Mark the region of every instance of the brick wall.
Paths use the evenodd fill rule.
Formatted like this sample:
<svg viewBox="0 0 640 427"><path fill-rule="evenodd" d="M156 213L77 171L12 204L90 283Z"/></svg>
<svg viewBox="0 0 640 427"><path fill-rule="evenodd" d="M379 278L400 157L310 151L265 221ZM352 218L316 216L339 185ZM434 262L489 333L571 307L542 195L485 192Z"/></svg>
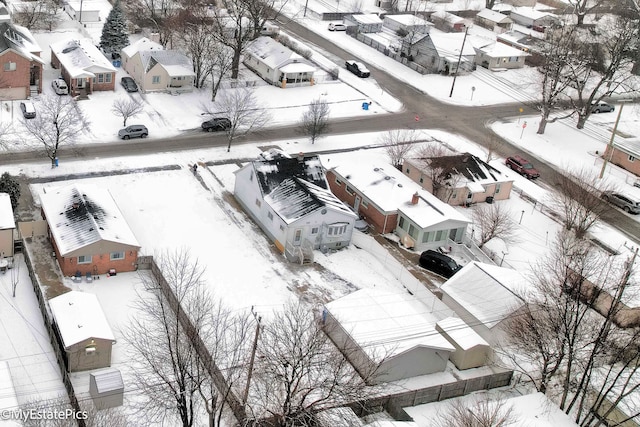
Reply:
<svg viewBox="0 0 640 427"><path fill-rule="evenodd" d="M56 249L57 258L64 276L74 276L78 270L84 276L88 271L89 273L106 274L112 268L119 272L135 271L136 267L138 251L124 251L125 259L115 260L110 260L110 254L92 254L92 262L84 264L78 264L78 257L61 257Z"/></svg>
<svg viewBox="0 0 640 427"><path fill-rule="evenodd" d="M24 88L24 98L28 97L30 85L30 74L31 62L27 59L11 51L7 51L2 55L0 57L0 87L7 88L13 88L20 87ZM16 64L15 71L5 71L5 64L12 62Z"/></svg>
<svg viewBox="0 0 640 427"><path fill-rule="evenodd" d="M611 150L608 145L604 155L605 158L610 159L611 163L620 166L628 171L640 176L640 158L635 158L632 162L629 158L629 154L614 148L611 156Z"/></svg>

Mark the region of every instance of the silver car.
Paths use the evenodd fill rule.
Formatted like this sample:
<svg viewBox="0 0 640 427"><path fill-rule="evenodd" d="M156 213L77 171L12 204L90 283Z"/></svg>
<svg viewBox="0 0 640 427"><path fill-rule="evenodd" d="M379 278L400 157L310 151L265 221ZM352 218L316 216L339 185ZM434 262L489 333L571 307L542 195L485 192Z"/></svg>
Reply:
<svg viewBox="0 0 640 427"><path fill-rule="evenodd" d="M118 133L119 138L126 140L137 137L144 138L148 137L148 129L143 125L132 125L120 130Z"/></svg>
<svg viewBox="0 0 640 427"><path fill-rule="evenodd" d="M640 213L640 202L627 195L612 191L607 191L602 194L602 199L622 209L628 213L636 214Z"/></svg>

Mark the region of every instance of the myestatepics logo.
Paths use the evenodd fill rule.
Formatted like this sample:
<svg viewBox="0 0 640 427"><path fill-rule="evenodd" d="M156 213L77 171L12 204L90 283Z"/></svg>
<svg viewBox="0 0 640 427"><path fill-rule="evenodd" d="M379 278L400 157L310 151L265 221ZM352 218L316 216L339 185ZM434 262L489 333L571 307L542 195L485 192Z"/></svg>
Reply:
<svg viewBox="0 0 640 427"><path fill-rule="evenodd" d="M0 420L20 420L24 421L33 420L47 420L70 419L70 418L87 420L88 416L87 411L74 411L73 409L59 410L44 410L33 409L25 411L19 410L0 410Z"/></svg>

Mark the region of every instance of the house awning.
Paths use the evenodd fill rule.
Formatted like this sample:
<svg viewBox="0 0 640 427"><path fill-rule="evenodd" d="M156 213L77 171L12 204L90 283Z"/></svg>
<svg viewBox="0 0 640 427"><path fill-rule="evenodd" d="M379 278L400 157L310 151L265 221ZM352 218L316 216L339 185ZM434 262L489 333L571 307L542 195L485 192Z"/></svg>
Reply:
<svg viewBox="0 0 640 427"><path fill-rule="evenodd" d="M294 73L315 72L316 68L308 64L302 63L290 63L281 68L280 69L281 72L286 73Z"/></svg>

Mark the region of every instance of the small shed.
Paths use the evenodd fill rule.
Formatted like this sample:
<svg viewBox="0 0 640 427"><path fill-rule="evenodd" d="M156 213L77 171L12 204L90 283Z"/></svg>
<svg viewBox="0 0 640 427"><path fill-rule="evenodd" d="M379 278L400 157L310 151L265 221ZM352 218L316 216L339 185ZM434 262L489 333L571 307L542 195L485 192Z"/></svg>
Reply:
<svg viewBox="0 0 640 427"><path fill-rule="evenodd" d="M449 12L443 11L437 11L432 13L430 19L434 23L436 28L442 31L447 32L464 32L466 29L466 25L464 19L456 15Z"/></svg>
<svg viewBox="0 0 640 427"><path fill-rule="evenodd" d="M532 7L516 7L510 12L510 17L514 23L525 26L529 28L534 27L545 27L550 26L559 22L559 18L555 15L548 12L537 10Z"/></svg>
<svg viewBox="0 0 640 427"><path fill-rule="evenodd" d="M16 227L14 219L14 215L11 203L10 195L7 193L0 193L0 258L9 257L13 256L14 252L14 239L13 235Z"/></svg>
<svg viewBox="0 0 640 427"><path fill-rule="evenodd" d="M72 19L82 23L87 23L100 22L100 12L102 5L101 3L93 1L82 0L80 1L65 1L63 9Z"/></svg>
<svg viewBox="0 0 640 427"><path fill-rule="evenodd" d="M508 16L502 13L485 8L476 15L475 22L479 25L492 31L496 33L500 33L508 31L512 29L513 25L513 20Z"/></svg>
<svg viewBox="0 0 640 427"><path fill-rule="evenodd" d="M385 15L383 22L383 26L392 31L403 31L407 33L421 33L426 34L434 24L425 20L418 16L411 14L399 14L397 15Z"/></svg>
<svg viewBox="0 0 640 427"><path fill-rule="evenodd" d="M116 407L123 405L124 384L121 372L117 369L111 369L90 374L90 387L89 391L95 406L98 410Z"/></svg>
<svg viewBox="0 0 640 427"><path fill-rule="evenodd" d="M442 334L456 350L450 355L450 359L459 370L462 370L479 367L487 364L490 359L492 352L490 345L477 333L461 319L456 317L449 317L436 323L436 330Z"/></svg>
<svg viewBox="0 0 640 427"><path fill-rule="evenodd" d="M352 15L349 15L344 18L345 24L348 25L357 26L357 32L364 33L373 33L382 31L383 22L377 14L356 14Z"/></svg>

